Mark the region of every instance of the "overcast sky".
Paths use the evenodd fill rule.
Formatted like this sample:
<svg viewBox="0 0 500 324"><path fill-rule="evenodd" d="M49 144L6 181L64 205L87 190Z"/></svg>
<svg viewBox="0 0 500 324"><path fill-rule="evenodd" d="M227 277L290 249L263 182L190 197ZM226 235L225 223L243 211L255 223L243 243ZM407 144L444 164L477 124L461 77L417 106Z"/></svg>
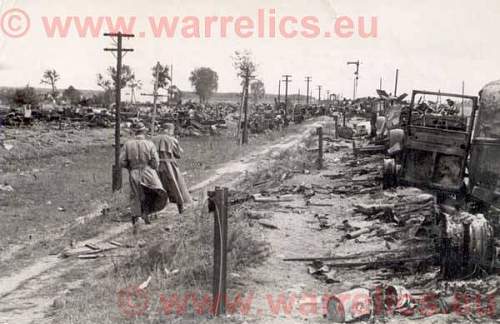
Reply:
<svg viewBox="0 0 500 324"><path fill-rule="evenodd" d="M43 28L42 17L69 16L137 16L136 32L149 31L148 16L194 16L201 17L215 15L249 16L256 19L258 9L276 9L276 16L316 16L323 26L332 22L339 16L350 16L356 20L358 16L377 17L378 33L376 38L363 39L356 35L348 39L318 37L314 39L299 37L294 39L272 38L238 38L234 33L223 39L217 36L210 39L198 39L139 37L125 41L125 45L136 50L124 57L124 64L130 65L145 85L145 92L151 88L151 67L158 61L174 65L174 81L183 90L190 90L189 74L195 67L208 66L219 73L219 92L239 91L240 87L231 62L231 55L236 50L250 49L258 66L257 76L264 81L267 93L276 93L281 74L293 74L289 92L296 93L299 88L305 93L305 75L313 76L311 87L322 85L323 89L348 96L352 96L352 80L354 67L346 64L348 60L360 60L359 96L374 96L379 83L379 77L383 77L383 86L389 93L394 90L395 68L400 70L399 93L420 89L460 92L463 79L467 94L477 94L481 87L492 80L500 79L500 0L277 0L271 1L249 0L141 0L78 0L3 0L1 9L3 13L12 8L22 9L30 16L31 25L26 35L19 38L8 38L0 31L0 62L1 86L39 85L43 70L55 68L62 76L57 88L64 88L70 85L84 89L96 89L96 75L115 63L113 56L102 49L111 45L111 40L104 38L80 38L74 33L65 38L48 38ZM20 21L12 20L13 27Z"/></svg>

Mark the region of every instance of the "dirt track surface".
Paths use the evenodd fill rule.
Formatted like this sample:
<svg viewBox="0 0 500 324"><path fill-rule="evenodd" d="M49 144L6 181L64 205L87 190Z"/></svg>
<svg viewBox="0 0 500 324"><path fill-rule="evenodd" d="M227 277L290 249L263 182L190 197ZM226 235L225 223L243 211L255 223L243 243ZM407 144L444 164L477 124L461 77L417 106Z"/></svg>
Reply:
<svg viewBox="0 0 500 324"><path fill-rule="evenodd" d="M90 276L93 272L98 273L100 268L109 265L109 261L92 260L92 265L86 268L89 261L81 260L74 258L62 259L55 255L38 256L28 264L22 266L12 273L0 277L0 323L41 323L52 308L58 308L59 298L78 287L84 278ZM225 164L204 181L191 187L191 191L203 190L217 183L227 184L236 181L240 181L246 176L246 172L256 168L261 157L293 147L305 136L310 136L311 132L316 126L310 124L302 127L300 133L283 139L277 144L268 148L255 151L242 159ZM119 225L114 225L98 236L84 242L75 242L71 249L78 250L88 243L97 244L105 244L110 240L120 240L120 234L126 231L130 231L130 225L126 223ZM0 256L4 264L8 264L16 254L17 249L15 246L2 252ZM172 217L173 209L169 209L160 215L160 217Z"/></svg>

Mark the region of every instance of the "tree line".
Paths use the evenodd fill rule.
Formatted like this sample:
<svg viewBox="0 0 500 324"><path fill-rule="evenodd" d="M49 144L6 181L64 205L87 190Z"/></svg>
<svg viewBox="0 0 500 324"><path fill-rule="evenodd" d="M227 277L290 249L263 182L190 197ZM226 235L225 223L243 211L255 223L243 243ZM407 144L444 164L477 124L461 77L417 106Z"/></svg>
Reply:
<svg viewBox="0 0 500 324"><path fill-rule="evenodd" d="M57 101L61 99L72 105L82 105L89 106L93 105L109 107L114 101L114 93L118 79L116 67L109 67L106 72L97 74L96 84L102 91L90 97L84 97L81 91L71 86L61 92L57 89L57 85L61 78L60 74L54 69L47 70L43 73L40 84L50 86L49 92L45 95L46 99ZM199 67L190 72L189 79L192 88L198 97L200 103L205 104L217 92L219 84L219 77L217 72L208 67ZM172 83L171 72L168 65L156 64L152 68L152 82L159 89L167 91L169 95L174 93L181 94L180 90ZM128 88L131 103L135 103L139 91L143 86L143 82L137 78L131 67L127 65L123 65L120 78L120 84L122 89ZM16 105L22 105L26 104L37 105L43 100L34 87L28 85L15 91L9 98L10 102ZM238 77L243 78L243 74L249 67L251 73L255 72L255 67L248 54L242 55L238 54L233 59L233 64L236 68ZM253 103L257 103L265 94L264 84L261 80L253 79L250 84Z"/></svg>

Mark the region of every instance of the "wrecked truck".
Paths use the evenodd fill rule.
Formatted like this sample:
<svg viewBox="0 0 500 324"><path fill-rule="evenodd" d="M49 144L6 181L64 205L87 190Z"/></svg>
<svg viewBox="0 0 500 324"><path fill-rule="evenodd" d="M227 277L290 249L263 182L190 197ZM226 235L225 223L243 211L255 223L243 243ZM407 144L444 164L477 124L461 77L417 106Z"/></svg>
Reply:
<svg viewBox="0 0 500 324"><path fill-rule="evenodd" d="M442 93L427 91L413 90L408 113L408 119L403 128L404 134L400 150L393 159L386 160L384 170L384 183L386 187L401 184L433 190L444 196L454 195L459 196L465 193L465 180L467 161L470 153L471 141L478 105L477 97L458 94ZM437 95L468 100L472 102L472 108L469 116L457 116L462 121L458 123L448 123L449 117L435 114L423 115L416 109L416 96L432 96Z"/></svg>
<svg viewBox="0 0 500 324"><path fill-rule="evenodd" d="M391 187L399 184L409 185L432 190L445 197L454 196L482 204L483 210L487 210L491 205L500 209L500 164L498 160L500 156L500 80L488 84L479 92L479 97L457 94L438 93L427 91L413 91L409 111L408 121L400 131L405 134L401 138L401 149L390 159L386 159L384 165L384 187ZM473 103L469 115L448 116L426 115L414 121L417 95L437 95L469 100Z"/></svg>
<svg viewBox="0 0 500 324"><path fill-rule="evenodd" d="M469 167L470 194L474 198L480 201L487 206L492 205L500 209L500 102L500 80L487 84L480 92L480 106L472 140Z"/></svg>

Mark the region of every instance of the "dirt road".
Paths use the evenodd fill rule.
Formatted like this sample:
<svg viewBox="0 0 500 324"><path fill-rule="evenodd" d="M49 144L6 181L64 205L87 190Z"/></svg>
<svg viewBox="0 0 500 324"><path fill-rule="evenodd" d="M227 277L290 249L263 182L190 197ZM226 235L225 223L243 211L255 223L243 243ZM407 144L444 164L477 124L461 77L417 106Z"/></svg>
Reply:
<svg viewBox="0 0 500 324"><path fill-rule="evenodd" d="M100 271L104 267L109 267L109 260L99 260L85 261L76 258L62 259L55 255L41 256L37 254L36 260L0 277L0 323L40 323L51 310L59 308L60 297L75 289L79 288L84 279ZM274 152L284 151L294 146L316 126L310 124L302 127L300 133L285 138L275 145L249 153L246 157L236 161L232 161L219 168L210 176L192 187L191 191L205 190L216 183L227 185L234 181L241 181L246 175L248 170L255 170L261 158ZM72 247L73 251L83 248L87 244L106 244L111 240L119 241L121 234L130 230L130 224L125 224L109 226L104 232L89 240L75 243ZM11 248L1 254L3 264L7 264L15 259L17 249ZM172 208L163 213L160 217L172 217L174 213Z"/></svg>

